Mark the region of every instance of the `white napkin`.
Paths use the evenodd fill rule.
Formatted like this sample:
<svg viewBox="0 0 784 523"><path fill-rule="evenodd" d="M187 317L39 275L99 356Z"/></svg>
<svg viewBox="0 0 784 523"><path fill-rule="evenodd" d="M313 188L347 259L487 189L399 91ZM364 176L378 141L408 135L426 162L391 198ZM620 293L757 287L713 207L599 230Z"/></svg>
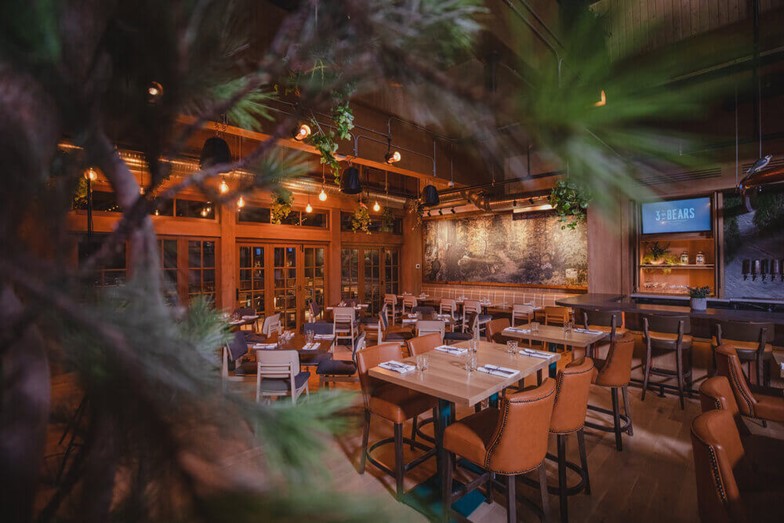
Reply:
<svg viewBox="0 0 784 523"><path fill-rule="evenodd" d="M314 337L314 339L325 340L329 340L335 337L334 336L333 334L315 334Z"/></svg>
<svg viewBox="0 0 784 523"><path fill-rule="evenodd" d="M525 334L530 334L531 330L529 329L514 327L507 327L507 328L503 330L506 331Z"/></svg>
<svg viewBox="0 0 784 523"><path fill-rule="evenodd" d="M411 313L407 314L407 318L416 319L418 318L418 315L416 314L409 314Z"/></svg>
<svg viewBox="0 0 784 523"><path fill-rule="evenodd" d="M417 322L417 319L402 318L402 323L407 323L412 324Z"/></svg>
<svg viewBox="0 0 784 523"><path fill-rule="evenodd" d="M257 343L253 345L254 350L255 349L276 349L277 347L277 343Z"/></svg>
<svg viewBox="0 0 784 523"><path fill-rule="evenodd" d="M554 353L539 351L528 348L526 348L519 351L521 355L540 358L545 359L549 359L555 355Z"/></svg>
<svg viewBox="0 0 784 523"><path fill-rule="evenodd" d="M405 374L416 370L416 366L392 360L392 361L385 362L380 364L379 367L402 374Z"/></svg>
<svg viewBox="0 0 784 523"><path fill-rule="evenodd" d="M603 331L595 330L580 328L574 328L573 330L574 332L590 334L605 334Z"/></svg>
<svg viewBox="0 0 784 523"><path fill-rule="evenodd" d="M315 350L319 348L320 344L321 343L316 342L312 342L305 345L302 350Z"/></svg>
<svg viewBox="0 0 784 523"><path fill-rule="evenodd" d="M514 369L510 369L493 365L487 364L482 366L478 367L478 371L493 375L507 378L511 378L519 375L519 371Z"/></svg>
<svg viewBox="0 0 784 523"><path fill-rule="evenodd" d="M435 348L434 350L437 351L444 352L448 353L452 355L464 355L468 352L466 348L451 347L446 345L442 345Z"/></svg>

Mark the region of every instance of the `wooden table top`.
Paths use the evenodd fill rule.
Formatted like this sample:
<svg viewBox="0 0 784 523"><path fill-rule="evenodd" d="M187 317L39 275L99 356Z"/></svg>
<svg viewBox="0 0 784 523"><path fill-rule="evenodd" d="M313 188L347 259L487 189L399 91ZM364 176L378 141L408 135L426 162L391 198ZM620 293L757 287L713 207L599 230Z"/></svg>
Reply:
<svg viewBox="0 0 784 523"><path fill-rule="evenodd" d="M599 334L573 332L565 334L562 326L540 325L537 332L530 332L526 333L505 329L502 335L525 340L533 340L565 345L576 347L586 347L604 338L607 334L603 332ZM515 328L529 328L519 326Z"/></svg>
<svg viewBox="0 0 784 523"><path fill-rule="evenodd" d="M542 369L546 369L550 364L561 358L555 352L550 360L520 355L512 355L506 352L507 346L480 340L477 353L477 366L489 364L519 370L519 374L508 378L476 371L469 374L464 367L464 356L456 356L437 351L429 352L429 369L424 372L415 371L407 374L401 374L378 367L369 370L370 376L463 406L472 406ZM470 342L461 342L452 346L467 348ZM417 359L410 357L402 360L415 365Z"/></svg>
<svg viewBox="0 0 784 523"><path fill-rule="evenodd" d="M268 343L277 343L277 333L268 337L262 342L252 342L248 343L248 347L252 350L297 350L303 362L307 362L313 356L328 352L330 349L334 340L334 335L329 339L317 339L313 341L319 342L319 348L305 351L303 348L306 344L306 336L297 332L294 336L275 349L261 348L256 349L252 346L257 343L267 344Z"/></svg>

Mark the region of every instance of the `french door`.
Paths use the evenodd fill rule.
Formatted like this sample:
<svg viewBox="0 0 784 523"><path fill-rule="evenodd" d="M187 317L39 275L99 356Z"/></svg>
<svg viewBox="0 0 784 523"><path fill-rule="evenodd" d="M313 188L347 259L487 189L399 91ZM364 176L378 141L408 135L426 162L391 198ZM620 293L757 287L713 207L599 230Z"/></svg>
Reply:
<svg viewBox="0 0 784 523"><path fill-rule="evenodd" d="M312 299L320 305L324 305L326 264L326 247L321 245L285 244L253 244L239 243L238 254L239 285L237 289L237 307L253 307L259 314L266 315L280 313L282 325L289 329L298 329L304 321L306 308Z"/></svg>
<svg viewBox="0 0 784 523"><path fill-rule="evenodd" d="M357 247L343 248L341 254L341 298L346 299L357 299L369 304L369 311L372 315L378 312L383 304L384 293L399 293L399 249L394 247Z"/></svg>

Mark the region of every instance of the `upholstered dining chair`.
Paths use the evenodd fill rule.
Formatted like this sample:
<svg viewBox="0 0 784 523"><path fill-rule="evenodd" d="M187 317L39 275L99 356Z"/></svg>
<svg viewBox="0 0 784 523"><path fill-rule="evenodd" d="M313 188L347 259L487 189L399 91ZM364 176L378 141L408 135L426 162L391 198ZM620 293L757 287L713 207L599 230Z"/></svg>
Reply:
<svg viewBox="0 0 784 523"><path fill-rule="evenodd" d="M538 387L513 394L501 399L498 409L491 407L470 415L446 427L443 436L443 446L446 456L443 466L442 500L444 515L448 518L452 502L483 484L488 484L494 475L507 477L507 521L516 522L516 476L538 469L543 514L546 520L549 510L546 470L544 463L548 445L548 434L556 392L556 381L548 378ZM482 474L471 482L456 495L452 490L452 479L455 460L459 455L483 470Z"/></svg>
<svg viewBox="0 0 784 523"><path fill-rule="evenodd" d="M510 322L508 318L496 318L487 323L486 328L486 337L487 341L502 344L506 344L507 341L516 340L516 338L508 337L503 334L504 329L510 327Z"/></svg>
<svg viewBox="0 0 784 523"><path fill-rule="evenodd" d="M405 473L434 455L436 449L403 437L403 423L429 410L436 416L437 401L434 397L415 392L409 389L369 377L368 371L384 362L400 358L400 346L396 343L383 343L376 346L367 348L357 353L357 364L364 405L364 422L360 474L364 473L367 461L386 473L394 476L396 484L396 494L398 498L403 495L403 482ZM386 438L376 442L369 447L369 429L372 415L390 422L394 425L394 438ZM394 444L395 465L393 470L374 458L372 454L375 449L390 443ZM425 452L408 463L404 463L403 452L404 442Z"/></svg>
<svg viewBox="0 0 784 523"><path fill-rule="evenodd" d="M406 340L410 339L414 336L412 326L400 325L402 326L390 326L387 320L387 316L384 310L377 315L379 320L378 329L374 336L376 339L377 343L392 342L397 342L401 344L404 344Z"/></svg>
<svg viewBox="0 0 784 523"><path fill-rule="evenodd" d="M333 358L323 359L318 363L316 373L319 377L319 383L320 387L328 387L330 383L341 382L354 382L358 380L356 358L356 353L366 348L366 333L363 332L357 337L352 354L352 360L337 360Z"/></svg>
<svg viewBox="0 0 784 523"><path fill-rule="evenodd" d="M484 330L487 323L492 320L492 316L488 314L483 314L481 302L477 300L465 300L463 304L463 332L465 332L473 326L470 323L471 318L475 318L480 334Z"/></svg>
<svg viewBox="0 0 784 523"><path fill-rule="evenodd" d="M271 397L290 396L293 404L296 404L299 397L303 392L309 397L308 381L310 377L310 372L300 370L299 356L297 350L276 350L256 349L257 369L257 381L256 402L258 403L262 397L267 398Z"/></svg>
<svg viewBox="0 0 784 523"><path fill-rule="evenodd" d="M225 392L229 381L248 381L255 378L256 370L256 363L250 360L250 355L245 335L238 330L230 340L222 347L222 357L221 376L224 390Z"/></svg>
<svg viewBox="0 0 784 523"><path fill-rule="evenodd" d="M341 340L348 341L353 352L355 340L358 334L358 325L356 319L356 311L352 305L351 307L335 307L333 310L333 329L335 336L335 344L337 345Z"/></svg>
<svg viewBox="0 0 784 523"><path fill-rule="evenodd" d="M775 328L773 323L763 322L725 321L718 321L715 325L715 333L711 340L713 352L720 345L726 344L736 348L736 353L740 361L749 365L747 375L752 383L768 386L770 385L770 365L773 360L773 346L769 341L773 336ZM713 358L715 368L715 352Z"/></svg>
<svg viewBox="0 0 784 523"><path fill-rule="evenodd" d="M278 330L281 324L281 317L280 313L276 313L265 317L262 326L262 334L265 336L269 336Z"/></svg>
<svg viewBox="0 0 784 523"><path fill-rule="evenodd" d="M385 312L387 319L387 323L396 324L401 315L401 311L398 307L398 302L396 294L388 294L390 293L384 295L384 305L386 308Z"/></svg>
<svg viewBox="0 0 784 523"><path fill-rule="evenodd" d="M731 345L720 345L715 350L717 370L718 375L726 377L729 381L740 413L746 416L760 419L764 421L771 421L784 422L784 390L757 386L750 386L744 373L735 347Z"/></svg>

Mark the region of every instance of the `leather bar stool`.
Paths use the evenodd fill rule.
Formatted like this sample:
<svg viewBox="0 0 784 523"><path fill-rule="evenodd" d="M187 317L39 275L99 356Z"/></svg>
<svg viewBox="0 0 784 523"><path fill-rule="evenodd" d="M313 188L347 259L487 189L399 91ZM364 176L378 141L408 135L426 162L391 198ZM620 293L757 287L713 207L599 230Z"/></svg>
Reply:
<svg viewBox="0 0 784 523"><path fill-rule="evenodd" d="M784 390L749 385L743 372L735 347L728 345L719 345L715 352L718 375L726 377L729 381L740 413L746 416L760 419L764 421L771 421L784 422Z"/></svg>
<svg viewBox="0 0 784 523"><path fill-rule="evenodd" d="M715 326L715 334L711 341L713 352L714 350L713 360L715 369L715 350L719 345L726 344L734 346L737 350L737 356L742 363L748 363L748 377L755 377L752 381L756 384L763 384L768 387L770 383L770 364L773 359L773 345L767 342L773 335L775 326L771 323L731 321L718 321ZM752 365L756 372L751 373Z"/></svg>
<svg viewBox="0 0 784 523"><path fill-rule="evenodd" d="M781 491L762 484L751 474L747 474L748 461L734 421L728 411L713 410L701 414L694 419L691 426L691 437L695 469L699 515L702 522L746 522L781 521Z"/></svg>
<svg viewBox="0 0 784 523"><path fill-rule="evenodd" d="M364 473L367 461L394 477L396 482L396 494L398 498L403 494L403 484L404 474L427 459L435 455L435 449L418 442L411 441L403 436L403 423L427 411L432 411L436 416L437 399L390 383L374 379L368 375L368 370L384 362L400 358L400 346L396 343L384 343L357 353L357 364L364 405L364 424L360 470L360 474ZM371 414L394 423L394 437L380 440L368 448ZM389 443L394 443L395 462L394 470L373 458L371 454L376 448ZM405 442L426 452L408 463L403 462L403 446Z"/></svg>
<svg viewBox="0 0 784 523"><path fill-rule="evenodd" d="M691 397L691 381L692 337L690 333L690 317L686 315L671 316L659 315L645 315L643 319L643 338L646 348L643 385L641 400L644 401L651 375L663 376L669 379L673 378L677 379L677 387L681 409L685 409L684 390L687 386ZM666 352L675 354L676 370L672 370L653 366L654 352L660 353ZM660 382L655 384L659 386L663 396L664 383Z"/></svg>
<svg viewBox="0 0 784 523"><path fill-rule="evenodd" d="M507 522L516 522L516 477L537 469L539 473L540 489L544 519L548 517L549 509L546 472L544 462L547 451L548 433L555 399L556 387L555 380L546 379L541 386L502 398L498 408L489 408L482 410L446 427L443 437L443 446L445 453L442 498L444 517L448 518L451 504L463 495L492 480L494 474L507 476ZM456 496L451 490L455 456L460 456L483 469L483 473L471 482Z"/></svg>
<svg viewBox="0 0 784 523"><path fill-rule="evenodd" d="M605 346L605 342L612 343L618 336L622 336L627 332L623 325L623 312L619 310L579 309L575 309L574 314L575 320L575 324L583 328L598 331L606 332L608 336L593 344L589 349L587 355L593 357L597 345Z"/></svg>
<svg viewBox="0 0 784 523"><path fill-rule="evenodd" d="M498 318L490 321L486 326L486 337L487 341L502 344L506 344L507 341L513 341L517 339L502 334L503 330L511 326L508 318Z"/></svg>
<svg viewBox="0 0 784 523"><path fill-rule="evenodd" d="M588 409L605 414L613 415L613 426L608 426L586 421L585 426L607 432L614 432L617 451L623 451L622 433L626 432L629 436L633 436L633 426L628 397L628 387L631 377L631 365L635 341L630 333L616 339L610 346L606 361L598 358L593 359L595 367L593 372L592 384L609 388L611 392L612 403L613 409L609 410L589 404ZM624 414L620 413L618 393L619 388L622 392L624 407Z"/></svg>

